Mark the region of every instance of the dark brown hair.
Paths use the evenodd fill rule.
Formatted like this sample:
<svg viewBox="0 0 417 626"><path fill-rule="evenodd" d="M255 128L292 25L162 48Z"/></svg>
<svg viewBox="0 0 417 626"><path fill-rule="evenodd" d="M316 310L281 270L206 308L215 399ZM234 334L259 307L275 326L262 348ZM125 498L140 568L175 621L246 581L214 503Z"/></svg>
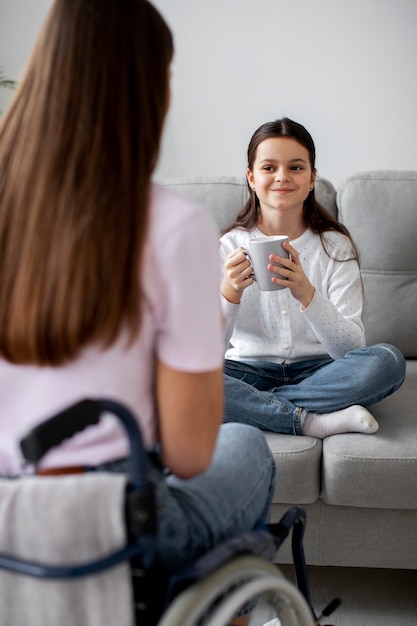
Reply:
<svg viewBox="0 0 417 626"><path fill-rule="evenodd" d="M264 140L275 137L287 137L295 140L307 150L312 171L316 171L315 163L316 155L314 142L309 132L300 124L288 118L284 118L264 124L257 129L250 140L247 153L247 167L252 172L256 157L258 146ZM330 256L329 245L323 236L326 231L338 231L350 239L352 247L352 258L358 260L358 254L354 243L346 227L332 217L324 207L315 199L314 187L304 202L303 215L305 224L315 233L319 235L326 253ZM223 234L234 228L253 229L259 221L260 213L260 205L258 197L247 181L249 197L237 216L233 224L226 229Z"/></svg>
<svg viewBox="0 0 417 626"><path fill-rule="evenodd" d="M31 58L25 75L0 126L0 354L11 362L57 365L74 358L85 344L97 341L108 347L115 339L124 325L132 338L139 332L141 316L141 258L147 232L150 179L157 160L163 125L169 98L169 69L173 54L173 43L170 30L157 10L145 0L56 0L50 11Z"/></svg>

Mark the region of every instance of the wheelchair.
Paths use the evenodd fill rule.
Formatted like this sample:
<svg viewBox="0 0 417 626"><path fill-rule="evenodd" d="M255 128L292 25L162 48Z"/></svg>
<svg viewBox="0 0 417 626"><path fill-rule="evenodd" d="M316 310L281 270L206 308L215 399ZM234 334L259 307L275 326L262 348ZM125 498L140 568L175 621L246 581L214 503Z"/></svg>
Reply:
<svg viewBox="0 0 417 626"><path fill-rule="evenodd" d="M274 535L266 528L258 528L223 543L188 567L172 576L165 576L158 566L155 549L157 521L154 488L149 476L149 461L136 420L124 406L110 399L81 401L38 425L21 440L20 446L25 459L35 466L46 452L87 427L98 423L104 414L111 414L120 421L129 442L129 470L127 474L98 473L50 477L34 475L15 479L0 478L0 550L0 622L12 626L125 626L228 626L235 617L245 611L250 613L250 626L312 626L319 623L311 605L302 542L305 525L305 512L297 507L291 508L274 528ZM287 580L272 562L278 548L291 531L297 586ZM111 526L108 542L106 524ZM90 550L89 543L99 544Z"/></svg>

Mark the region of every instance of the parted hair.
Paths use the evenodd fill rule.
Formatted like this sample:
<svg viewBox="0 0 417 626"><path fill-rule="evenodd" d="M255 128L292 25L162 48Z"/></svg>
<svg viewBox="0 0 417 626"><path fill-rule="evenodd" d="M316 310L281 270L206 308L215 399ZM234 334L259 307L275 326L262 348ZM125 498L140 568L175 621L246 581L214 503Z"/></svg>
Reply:
<svg viewBox="0 0 417 626"><path fill-rule="evenodd" d="M169 69L173 54L173 42L170 30L157 10L145 0L56 0L49 13L18 89L0 124L0 355L15 364L59 365L76 357L81 348L95 341L108 347L125 327L131 339L141 331L141 264L148 223L150 179L157 160L164 121L169 99Z"/></svg>

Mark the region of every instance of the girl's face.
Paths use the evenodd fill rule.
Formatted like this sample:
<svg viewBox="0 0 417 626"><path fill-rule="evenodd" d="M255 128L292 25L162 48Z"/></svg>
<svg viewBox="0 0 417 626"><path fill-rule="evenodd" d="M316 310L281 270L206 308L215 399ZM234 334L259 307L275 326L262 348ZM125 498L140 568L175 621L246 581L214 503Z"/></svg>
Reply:
<svg viewBox="0 0 417 626"><path fill-rule="evenodd" d="M252 172L249 168L247 174L249 185L255 189L262 212L269 211L282 211L296 213L298 217L302 216L304 202L315 183L316 172L312 170L308 150L294 139L287 137L271 137L261 142L258 146Z"/></svg>

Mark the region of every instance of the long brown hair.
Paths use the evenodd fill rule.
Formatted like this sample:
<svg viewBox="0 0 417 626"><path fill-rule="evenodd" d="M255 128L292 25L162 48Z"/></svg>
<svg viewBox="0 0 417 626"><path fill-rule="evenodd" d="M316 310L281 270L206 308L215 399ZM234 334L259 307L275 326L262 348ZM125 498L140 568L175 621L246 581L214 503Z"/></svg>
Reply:
<svg viewBox="0 0 417 626"><path fill-rule="evenodd" d="M95 340L109 346L125 324L133 338L139 332L141 316L141 257L147 232L150 177L157 161L163 125L169 98L169 69L173 54L173 43L170 30L156 9L145 0L56 0L50 11L18 90L0 126L0 354L11 362L44 365L57 365L74 358L83 346Z"/></svg>
<svg viewBox="0 0 417 626"><path fill-rule="evenodd" d="M308 150L310 164L314 173L316 156L314 141L304 126L288 118L284 118L261 125L254 133L249 143L247 154L247 167L252 172L259 144L264 140L275 137L287 137L295 140ZM323 236L325 232L332 231L339 232L349 238L352 248L352 258L358 260L358 255L356 247L346 227L331 216L325 208L316 200L313 187L304 203L303 212L304 223L315 233L319 234L324 249L330 257L329 244ZM223 231L223 235L234 228L253 229L258 223L260 216L260 204L257 196L247 180L249 197L235 219L234 223Z"/></svg>

